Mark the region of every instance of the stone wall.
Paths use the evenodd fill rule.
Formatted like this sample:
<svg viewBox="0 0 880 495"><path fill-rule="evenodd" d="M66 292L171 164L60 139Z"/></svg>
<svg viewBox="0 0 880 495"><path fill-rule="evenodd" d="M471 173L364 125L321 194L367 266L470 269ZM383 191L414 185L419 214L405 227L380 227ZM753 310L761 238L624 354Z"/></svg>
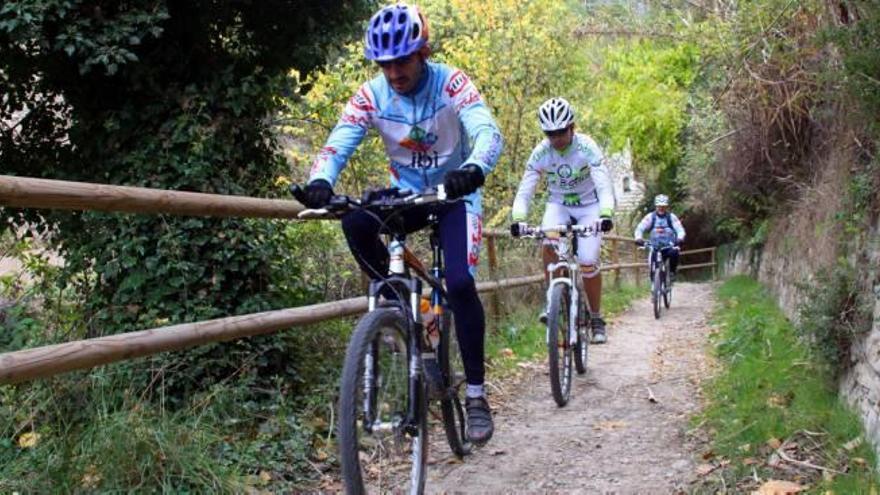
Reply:
<svg viewBox="0 0 880 495"><path fill-rule="evenodd" d="M857 340L852 347L852 365L845 373L840 384L840 392L859 413L863 420L868 436L880 454L880 218L877 222L868 238L865 260L859 274L870 289L873 300L872 327L867 334Z"/></svg>
<svg viewBox="0 0 880 495"><path fill-rule="evenodd" d="M856 338L851 347L851 361L842 375L839 385L840 394L862 418L868 438L880 455L880 218L866 235L863 245L855 246L843 253L820 243L807 253L797 248L791 230L793 225L783 222L772 229L770 239L776 240L760 248L726 245L719 252L722 274L746 274L755 276L777 296L780 306L789 318L796 321L798 304L804 296L802 287L821 266L818 260L822 258L834 260L838 255L847 257L860 268L857 282L861 291L873 301L871 330ZM828 251L820 253L823 248Z"/></svg>

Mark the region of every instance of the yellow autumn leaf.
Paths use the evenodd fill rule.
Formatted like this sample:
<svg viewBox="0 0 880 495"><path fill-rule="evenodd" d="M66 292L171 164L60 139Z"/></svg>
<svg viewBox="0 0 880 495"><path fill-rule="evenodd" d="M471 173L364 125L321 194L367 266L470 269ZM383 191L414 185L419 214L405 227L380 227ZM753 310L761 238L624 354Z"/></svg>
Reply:
<svg viewBox="0 0 880 495"><path fill-rule="evenodd" d="M19 447L24 448L31 448L35 446L38 442L40 438L40 434L33 432L26 432L19 437L18 442Z"/></svg>
<svg viewBox="0 0 880 495"><path fill-rule="evenodd" d="M796 483L782 480L771 480L766 482L756 491L752 492L755 495L792 495L805 490L808 488Z"/></svg>

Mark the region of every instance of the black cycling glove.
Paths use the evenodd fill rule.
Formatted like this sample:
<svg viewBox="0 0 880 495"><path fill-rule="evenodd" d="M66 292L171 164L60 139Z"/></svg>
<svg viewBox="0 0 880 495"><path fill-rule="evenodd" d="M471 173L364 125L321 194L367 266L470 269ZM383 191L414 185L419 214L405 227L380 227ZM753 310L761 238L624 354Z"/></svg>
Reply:
<svg viewBox="0 0 880 495"><path fill-rule="evenodd" d="M473 164L469 164L458 169L447 172L444 179L444 185L447 197L451 199L456 199L474 192L485 183L485 178L483 173L479 166Z"/></svg>
<svg viewBox="0 0 880 495"><path fill-rule="evenodd" d="M308 208L316 209L325 207L330 201L334 193L331 185L326 180L318 179L311 182L305 187L304 192L303 204Z"/></svg>
<svg viewBox="0 0 880 495"><path fill-rule="evenodd" d="M636 245L640 247L643 247L645 244L645 240L643 239L636 239L635 242Z"/></svg>
<svg viewBox="0 0 880 495"><path fill-rule="evenodd" d="M613 222L611 218L609 217L601 217L600 220L600 228L603 233L607 233L613 229Z"/></svg>

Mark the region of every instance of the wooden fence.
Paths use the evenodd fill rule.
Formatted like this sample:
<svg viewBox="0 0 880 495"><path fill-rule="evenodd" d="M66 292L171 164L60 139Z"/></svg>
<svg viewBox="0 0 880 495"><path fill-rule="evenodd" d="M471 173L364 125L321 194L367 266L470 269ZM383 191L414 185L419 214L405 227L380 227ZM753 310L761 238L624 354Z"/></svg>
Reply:
<svg viewBox="0 0 880 495"><path fill-rule="evenodd" d="M156 328L11 352L0 354L0 384L11 384L159 353L184 349L205 344L276 332L282 329L362 313L368 308L366 298L360 297L313 305ZM153 189L5 176L0 175L0 206L103 211L107 212L294 219L304 207L295 201L273 200L199 193L167 191ZM499 231L485 231L490 280L478 283L478 291L495 294L500 290L543 282L543 274L497 279L498 264L495 239L509 234ZM614 283L619 286L620 270L635 269L637 278L647 263L639 261L620 263L619 243L635 243L629 238L607 235L612 263L602 268L614 273ZM682 252L682 255L711 251L712 262L679 266L684 269L712 266L714 277L715 247ZM499 313L497 296L490 297L490 310L497 319ZM633 261L638 259L633 248Z"/></svg>

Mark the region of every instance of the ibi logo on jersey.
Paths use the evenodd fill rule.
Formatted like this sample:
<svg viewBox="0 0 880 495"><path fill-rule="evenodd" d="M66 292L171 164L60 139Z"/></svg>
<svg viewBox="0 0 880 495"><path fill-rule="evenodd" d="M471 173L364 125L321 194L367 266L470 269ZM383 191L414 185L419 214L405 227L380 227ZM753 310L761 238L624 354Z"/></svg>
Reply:
<svg viewBox="0 0 880 495"><path fill-rule="evenodd" d="M413 151L412 156L411 167L422 168L429 168L438 166L438 152L429 153L430 148L438 141L438 136L417 126L413 126L410 130L409 135L399 142L400 146Z"/></svg>

